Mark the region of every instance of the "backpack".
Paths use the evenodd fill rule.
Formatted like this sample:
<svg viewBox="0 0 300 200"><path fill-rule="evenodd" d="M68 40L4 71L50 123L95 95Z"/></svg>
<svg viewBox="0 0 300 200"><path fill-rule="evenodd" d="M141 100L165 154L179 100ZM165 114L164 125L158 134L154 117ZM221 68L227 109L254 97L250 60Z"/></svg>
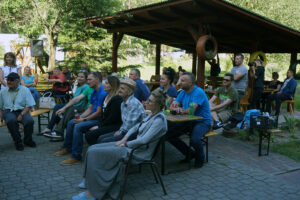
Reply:
<svg viewBox="0 0 300 200"><path fill-rule="evenodd" d="M226 130L229 130L236 127L238 123L242 121L244 118L244 114L240 112L236 112L238 113L234 113L229 120L226 126L222 127Z"/></svg>
<svg viewBox="0 0 300 200"><path fill-rule="evenodd" d="M261 115L260 110L254 109L250 109L252 110L248 110L244 116L244 118L238 126L241 129L245 129L250 128L250 117L253 116L259 116Z"/></svg>

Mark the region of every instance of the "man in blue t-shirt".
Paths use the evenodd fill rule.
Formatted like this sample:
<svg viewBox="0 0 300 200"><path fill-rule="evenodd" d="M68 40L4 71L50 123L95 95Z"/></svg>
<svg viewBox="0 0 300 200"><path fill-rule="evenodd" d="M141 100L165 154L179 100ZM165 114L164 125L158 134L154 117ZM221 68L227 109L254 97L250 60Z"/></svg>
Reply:
<svg viewBox="0 0 300 200"><path fill-rule="evenodd" d="M78 119L74 119L69 121L67 126L66 137L64 142L63 149L62 149L54 154L58 156L67 154L72 153L71 157L61 162L62 165L66 165L75 164L81 161L82 157L83 139L83 133L87 132L90 128L98 124L101 113L101 109L102 105L107 93L104 88L101 84L102 80L101 72L93 72L88 75L87 82L91 88L95 89L94 90L91 96L89 108L80 115Z"/></svg>
<svg viewBox="0 0 300 200"><path fill-rule="evenodd" d="M193 103L194 109L194 115L202 117L203 119L191 122L169 123L167 135L169 142L177 148L180 152L186 156L186 158L180 162L188 162L188 154L190 150L193 159L195 157L195 168L199 168L203 166L203 163L205 159L202 142L201 139L206 133L210 131L211 127L211 122L210 107L208 99L206 95L203 90L195 85L195 76L189 72L184 72L180 79L180 85L183 90L179 94L176 99L176 102L179 107L179 112L182 114L189 114L189 109L190 103ZM195 152L190 149L179 137L183 134L187 127L191 127L192 128L191 133L191 144L195 150Z"/></svg>
<svg viewBox="0 0 300 200"><path fill-rule="evenodd" d="M141 102L146 101L150 95L150 91L148 87L140 78L140 71L138 69L134 68L130 70L129 78L135 81L136 83L136 88L134 92L134 96Z"/></svg>

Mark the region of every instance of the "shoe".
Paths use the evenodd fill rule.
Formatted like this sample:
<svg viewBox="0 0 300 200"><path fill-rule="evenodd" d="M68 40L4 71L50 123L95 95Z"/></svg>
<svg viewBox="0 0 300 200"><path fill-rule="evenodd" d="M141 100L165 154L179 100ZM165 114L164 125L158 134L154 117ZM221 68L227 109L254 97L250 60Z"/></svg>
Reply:
<svg viewBox="0 0 300 200"><path fill-rule="evenodd" d="M59 134L58 134L54 131L52 132L47 132L43 134L43 136L51 138L59 138L63 137Z"/></svg>
<svg viewBox="0 0 300 200"><path fill-rule="evenodd" d="M41 136L47 133L50 133L50 131L45 131L47 132L43 132L37 133L37 136Z"/></svg>
<svg viewBox="0 0 300 200"><path fill-rule="evenodd" d="M215 122L213 126L213 130L218 129L224 126L224 124L220 121L215 121Z"/></svg>
<svg viewBox="0 0 300 200"><path fill-rule="evenodd" d="M72 197L72 200L96 200L96 199L92 197L88 197L86 196L86 192L83 192L77 195Z"/></svg>
<svg viewBox="0 0 300 200"><path fill-rule="evenodd" d="M203 166L203 161L197 160L195 160L195 162L194 167L197 168L202 168Z"/></svg>
<svg viewBox="0 0 300 200"><path fill-rule="evenodd" d="M19 144L15 144L16 150L21 151L25 150L24 149L24 145L21 143L17 143Z"/></svg>
<svg viewBox="0 0 300 200"><path fill-rule="evenodd" d="M48 141L53 142L59 142L64 141L64 138L62 136L59 138L52 138Z"/></svg>
<svg viewBox="0 0 300 200"><path fill-rule="evenodd" d="M185 159L179 161L180 164L187 163L188 163L193 159L195 158L195 153L191 153L190 158L189 160L187 155L185 158Z"/></svg>
<svg viewBox="0 0 300 200"><path fill-rule="evenodd" d="M85 184L85 180L83 180L79 185L78 183L78 188L83 189L87 189Z"/></svg>
<svg viewBox="0 0 300 200"><path fill-rule="evenodd" d="M59 151L54 153L54 155L59 156L71 154L71 152L67 151L68 150L64 148Z"/></svg>
<svg viewBox="0 0 300 200"><path fill-rule="evenodd" d="M36 147L36 143L33 141L29 141L31 142L24 142L24 145L34 148Z"/></svg>
<svg viewBox="0 0 300 200"><path fill-rule="evenodd" d="M81 161L73 158L71 157L65 160L60 163L62 165L68 165L77 164L81 163Z"/></svg>

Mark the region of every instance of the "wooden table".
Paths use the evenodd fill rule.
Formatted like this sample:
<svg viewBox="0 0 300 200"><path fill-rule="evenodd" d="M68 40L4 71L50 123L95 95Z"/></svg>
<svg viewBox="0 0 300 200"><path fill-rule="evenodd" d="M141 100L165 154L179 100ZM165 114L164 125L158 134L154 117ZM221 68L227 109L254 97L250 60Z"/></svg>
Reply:
<svg viewBox="0 0 300 200"><path fill-rule="evenodd" d="M183 115L179 115L165 114L166 120L172 123L181 122L188 122L203 119L203 117L195 116ZM162 143L161 158L161 174L164 175L165 173L165 145L166 137L164 136L165 139L164 139Z"/></svg>

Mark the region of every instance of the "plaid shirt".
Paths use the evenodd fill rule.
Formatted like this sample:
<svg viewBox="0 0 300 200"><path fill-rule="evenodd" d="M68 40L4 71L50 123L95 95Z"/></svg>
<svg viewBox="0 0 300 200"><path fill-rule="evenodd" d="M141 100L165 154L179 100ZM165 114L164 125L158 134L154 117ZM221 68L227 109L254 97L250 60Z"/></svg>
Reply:
<svg viewBox="0 0 300 200"><path fill-rule="evenodd" d="M123 134L127 133L127 131L135 125L143 120L146 115L143 106L138 99L135 98L134 95L131 95L126 101L126 102L123 101L121 105L121 115L123 124L122 125L120 128L120 132Z"/></svg>

